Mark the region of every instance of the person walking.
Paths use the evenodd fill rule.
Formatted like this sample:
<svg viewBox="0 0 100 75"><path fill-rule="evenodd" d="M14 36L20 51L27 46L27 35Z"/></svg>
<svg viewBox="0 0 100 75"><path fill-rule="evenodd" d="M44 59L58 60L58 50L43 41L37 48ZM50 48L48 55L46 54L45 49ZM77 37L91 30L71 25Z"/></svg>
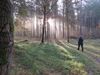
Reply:
<svg viewBox="0 0 100 75"><path fill-rule="evenodd" d="M81 46L82 52L84 51L83 45L83 41L84 41L82 37L79 37L78 42L78 49L79 51Z"/></svg>

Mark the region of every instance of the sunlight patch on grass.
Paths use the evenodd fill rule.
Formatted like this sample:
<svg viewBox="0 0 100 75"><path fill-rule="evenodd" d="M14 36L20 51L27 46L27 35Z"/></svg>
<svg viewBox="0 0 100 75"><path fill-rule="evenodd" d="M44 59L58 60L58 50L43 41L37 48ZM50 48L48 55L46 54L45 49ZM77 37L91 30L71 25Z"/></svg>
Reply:
<svg viewBox="0 0 100 75"><path fill-rule="evenodd" d="M68 74L68 70L71 73L76 74L75 70L76 71L81 73L77 75L87 75L85 70L83 69L86 69L82 66L83 64L76 61L75 62L76 56L73 56L73 54L63 47L55 44L50 43L42 44L41 45L36 43L17 43L19 44L15 44L16 51L15 54L15 58L16 66L20 67L18 68L23 68L23 70L29 70L29 72L31 72L33 74L38 75L42 75L40 74L46 75L42 73L46 72L44 71L47 70L52 71L52 70L57 72L57 71L62 73L65 72L63 73ZM21 64L20 65L20 66L17 65Z"/></svg>

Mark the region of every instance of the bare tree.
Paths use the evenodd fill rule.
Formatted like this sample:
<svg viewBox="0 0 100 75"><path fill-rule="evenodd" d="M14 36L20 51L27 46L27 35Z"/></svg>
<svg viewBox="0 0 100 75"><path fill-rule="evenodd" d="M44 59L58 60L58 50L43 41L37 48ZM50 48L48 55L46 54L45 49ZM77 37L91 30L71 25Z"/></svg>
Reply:
<svg viewBox="0 0 100 75"><path fill-rule="evenodd" d="M72 26L72 24L74 21L74 17L75 17L74 13L72 0L65 0L65 16L66 20L67 32L67 40L69 43L70 35L70 26Z"/></svg>
<svg viewBox="0 0 100 75"><path fill-rule="evenodd" d="M39 8L40 6L40 10L43 15L43 21L42 32L42 36L41 43L44 43L45 39L46 31L45 33L46 29L46 24L47 16L51 11L53 8L55 4L55 2L56 4L58 0L38 0L37 4Z"/></svg>

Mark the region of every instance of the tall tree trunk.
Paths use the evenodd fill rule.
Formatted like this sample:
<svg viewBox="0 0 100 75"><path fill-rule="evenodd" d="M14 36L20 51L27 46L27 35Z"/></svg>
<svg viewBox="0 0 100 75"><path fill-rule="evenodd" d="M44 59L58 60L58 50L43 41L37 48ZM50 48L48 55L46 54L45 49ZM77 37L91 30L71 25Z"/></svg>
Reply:
<svg viewBox="0 0 100 75"><path fill-rule="evenodd" d="M56 15L55 17L55 27L54 38L56 41L57 37L57 32L56 21Z"/></svg>
<svg viewBox="0 0 100 75"><path fill-rule="evenodd" d="M0 0L0 75L9 75L9 71L11 63L11 59L13 47L13 27L14 29L13 24L13 18L12 9L12 5L10 0Z"/></svg>
<svg viewBox="0 0 100 75"><path fill-rule="evenodd" d="M46 21L45 25L45 29L44 34L45 38L44 36L45 41L47 41L47 34L48 36L47 29L47 21L46 23L47 19L46 17L45 20L46 18L45 23Z"/></svg>
<svg viewBox="0 0 100 75"><path fill-rule="evenodd" d="M69 44L70 37L69 26L69 21L68 14L68 10L66 10L67 12L66 18L67 30L67 41Z"/></svg>
<svg viewBox="0 0 100 75"><path fill-rule="evenodd" d="M42 34L42 38L41 43L44 43L45 37L45 31L46 27L45 29L46 25L46 7L44 6L43 16L44 15L43 21Z"/></svg>
<svg viewBox="0 0 100 75"><path fill-rule="evenodd" d="M67 41L69 44L69 38L70 40L69 33L70 33L69 30L69 24L67 24Z"/></svg>
<svg viewBox="0 0 100 75"><path fill-rule="evenodd" d="M82 26L82 18L83 20L82 13L82 9L83 11L82 6L82 0L81 0L80 5L81 3L80 13L79 13L80 25L80 35L82 36L83 35Z"/></svg>
<svg viewBox="0 0 100 75"><path fill-rule="evenodd" d="M65 38L65 33L64 30L65 32L64 27L64 1L63 3L63 38Z"/></svg>
<svg viewBox="0 0 100 75"><path fill-rule="evenodd" d="M68 14L68 10L65 11L67 11L66 18L67 30L67 41L69 44L69 38L70 40L69 33L69 20L68 16L69 18Z"/></svg>

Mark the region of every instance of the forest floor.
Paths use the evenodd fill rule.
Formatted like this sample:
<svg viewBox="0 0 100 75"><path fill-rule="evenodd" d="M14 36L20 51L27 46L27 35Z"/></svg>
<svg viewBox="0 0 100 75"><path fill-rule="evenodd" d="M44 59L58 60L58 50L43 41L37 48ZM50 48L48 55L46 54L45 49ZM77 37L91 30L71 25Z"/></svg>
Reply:
<svg viewBox="0 0 100 75"><path fill-rule="evenodd" d="M98 39L96 40L87 40L85 41L85 45L84 52L80 51L77 50L77 40L70 40L70 41L69 45L66 41L58 41L55 43L46 43L42 45L38 42L30 42L26 40L27 41L16 42L15 45L15 49L14 66L12 68L11 75L100 75L100 40Z"/></svg>
<svg viewBox="0 0 100 75"><path fill-rule="evenodd" d="M89 40L85 40L84 45L84 52L80 51L82 50L78 51L77 48L77 40L71 40L69 44L67 42L63 41L63 42L61 41L58 43L66 49L74 55L72 56L76 56L77 57L76 60L77 60L85 65L86 70L87 68L88 75L100 75L100 39L93 40L87 39Z"/></svg>

